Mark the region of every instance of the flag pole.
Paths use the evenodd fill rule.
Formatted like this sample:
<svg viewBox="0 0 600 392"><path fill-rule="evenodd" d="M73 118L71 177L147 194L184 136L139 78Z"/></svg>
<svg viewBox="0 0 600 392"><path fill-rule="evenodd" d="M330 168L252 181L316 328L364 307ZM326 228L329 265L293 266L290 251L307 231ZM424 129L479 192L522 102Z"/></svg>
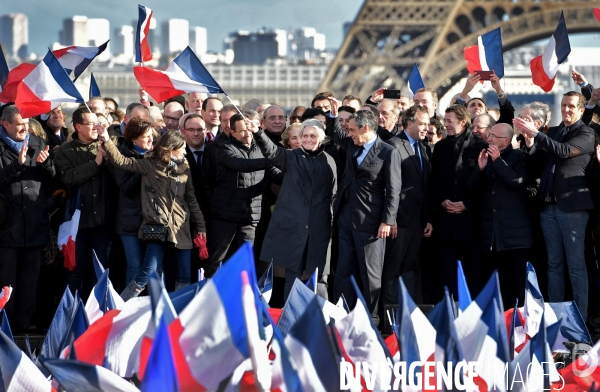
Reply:
<svg viewBox="0 0 600 392"><path fill-rule="evenodd" d="M234 104L234 103L229 96L225 93L224 94L231 103L236 109L241 116L246 120L247 120L246 116L241 112L237 105Z"/></svg>

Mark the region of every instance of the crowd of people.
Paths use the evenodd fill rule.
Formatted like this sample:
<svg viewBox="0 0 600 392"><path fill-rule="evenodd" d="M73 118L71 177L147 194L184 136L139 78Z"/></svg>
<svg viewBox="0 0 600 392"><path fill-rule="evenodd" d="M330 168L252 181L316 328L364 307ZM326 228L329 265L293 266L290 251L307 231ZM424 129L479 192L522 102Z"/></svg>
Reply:
<svg viewBox="0 0 600 392"><path fill-rule="evenodd" d="M60 106L36 118L23 119L14 104L1 106L0 149L0 286L13 286L14 292L5 308L16 330L34 331L37 287L55 286L59 294L66 285L86 299L95 283L92 273L94 254L105 268L111 267L111 279L125 300L141 295L152 272L164 273L170 289L179 289L198 279L199 268L207 279L246 241L253 242L259 273L271 262L275 267L276 283L271 305L283 305L296 278L306 279L317 271L317 294L334 302L343 295L351 309L357 301L353 276L375 322L379 325L387 307L397 305L399 276L417 303L438 303L446 286L457 297L457 262L461 260L471 294L475 297L493 270L498 270L505 308L523 303L526 261L534 263L544 295L552 303L572 297L585 320L599 305L595 248L600 245L600 147L597 142L600 92L574 71L572 76L582 92L569 91L562 99L559 126L550 127L551 109L541 102L531 102L516 112L495 74L490 81L498 97L498 108L487 107L483 99L468 96L479 81L478 74L469 77L464 88L447 108L439 108L435 89L419 89L412 98L384 99L384 88L377 89L364 103L356 96L335 97L330 92L318 92L308 107L298 106L288 113L283 106L254 99L239 107L203 93L191 93L157 104L140 88L140 102L129 103L122 112L114 99L94 97L74 111L69 122ZM75 265L64 269L61 279L40 274L42 262L56 242L54 234L76 207L79 217L75 246ZM62 263L62 255L51 253L54 264Z"/></svg>

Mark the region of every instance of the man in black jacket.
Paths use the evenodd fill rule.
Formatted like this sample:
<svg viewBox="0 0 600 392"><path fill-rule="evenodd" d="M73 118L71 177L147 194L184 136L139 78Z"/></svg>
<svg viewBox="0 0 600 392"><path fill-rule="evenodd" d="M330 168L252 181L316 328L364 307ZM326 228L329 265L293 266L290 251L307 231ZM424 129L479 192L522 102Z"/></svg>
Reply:
<svg viewBox="0 0 600 392"><path fill-rule="evenodd" d="M476 295L482 286L483 278L480 273L480 257L478 221L476 199L473 194L467 190L467 182L476 166L480 151L487 147L486 143L479 138L473 135L469 128L470 117L466 108L461 105L452 105L446 109L444 121L448 136L436 144L432 157L432 173L433 203L439 215L439 228L435 230L440 234L438 238L441 242L445 284L456 297L457 260L462 260L466 277L472 294Z"/></svg>
<svg viewBox="0 0 600 392"><path fill-rule="evenodd" d="M522 306L525 291L526 269L526 261L528 261L528 250L533 244L532 228L527 204L526 185L526 166L525 153L519 149L513 149L511 142L513 137L513 128L507 124L497 124L491 128L487 136L489 145L487 150L482 150L478 158L478 167L474 170L468 183L469 191L479 195L481 199L481 246L487 276L498 269L504 306L514 305L517 298Z"/></svg>
<svg viewBox="0 0 600 392"><path fill-rule="evenodd" d="M406 111L403 120L404 131L386 142L391 145L398 151L401 157L401 165L402 185L396 225L392 228L390 237L386 241L386 247L382 283L383 299L385 304L398 304L398 277L402 277L409 293L416 303L422 303L421 287L420 283L421 277L419 265L419 254L422 237L430 237L432 230L431 219L429 211L430 163L430 151L428 146L422 144L421 140L425 137L429 124L429 115L426 109L420 106L413 106Z"/></svg>
<svg viewBox="0 0 600 392"><path fill-rule="evenodd" d="M380 291L386 239L395 225L401 189L401 173L400 154L391 146L383 142L376 134L377 120L371 111L360 110L350 117L348 134L343 131L336 120L332 130L330 125L328 132L339 146L346 151L346 167L334 206L334 216L338 218L339 232L339 257L334 286L335 298L339 298L343 293L351 308L355 305L357 298L350 278L354 276L370 311L374 322L380 322L377 310ZM337 116L337 100L331 99L331 116Z"/></svg>
<svg viewBox="0 0 600 392"><path fill-rule="evenodd" d="M220 262L225 260L229 250L233 253L246 241L254 242L256 225L260 219L262 194L266 173L276 183L281 184L283 174L277 169L272 167L269 162L262 154L253 139L251 131L247 129L244 117L237 114L231 117L230 122L232 132L231 139L223 143L217 150L217 176L210 214L212 219L208 235L209 262L205 271L206 277L211 277L216 271Z"/></svg>
<svg viewBox="0 0 600 392"><path fill-rule="evenodd" d="M0 224L0 287L12 286L14 290L5 308L11 321L18 329L31 332L34 328L31 323L36 304L36 288L41 264L42 248L47 244L50 225L48 212L49 200L47 194L48 186L55 173L53 162L49 157L49 149L42 139L27 132L26 125L14 104L4 108L0 130L0 193L2 217Z"/></svg>
<svg viewBox="0 0 600 392"><path fill-rule="evenodd" d="M63 143L67 141L68 134L68 130L65 126L65 121L64 114L60 105L48 113L44 115L39 116L40 123L42 126L47 136L48 144L50 150L55 150Z"/></svg>
<svg viewBox="0 0 600 392"><path fill-rule="evenodd" d="M548 295L550 302L560 302L564 300L564 270L566 262L573 289L573 297L585 321L587 316L588 292L588 281L584 253L585 230L589 216L589 210L593 210L593 205L586 173L594 151L595 134L593 130L584 124L581 118L584 112L585 97L581 94L570 90L564 95L561 104L562 123L558 126L550 128L547 134L540 132L527 120L515 118L514 123L518 130L525 136L529 154L544 162L538 196L541 206L541 222L548 253Z"/></svg>

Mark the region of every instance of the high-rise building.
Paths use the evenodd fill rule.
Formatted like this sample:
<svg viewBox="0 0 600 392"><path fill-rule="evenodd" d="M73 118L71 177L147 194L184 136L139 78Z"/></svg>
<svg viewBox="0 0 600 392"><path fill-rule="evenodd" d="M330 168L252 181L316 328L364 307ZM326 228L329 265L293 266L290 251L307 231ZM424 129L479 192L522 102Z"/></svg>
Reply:
<svg viewBox="0 0 600 392"><path fill-rule="evenodd" d="M134 54L134 42L135 38L134 33L134 28L131 26L125 25L114 30L113 44L112 49L114 55L118 55L127 58L133 58Z"/></svg>
<svg viewBox="0 0 600 392"><path fill-rule="evenodd" d="M276 31L275 29L276 36L275 40L276 39L278 47L278 56L281 57L286 57L288 52L288 43L289 45L288 35L287 31L277 29Z"/></svg>
<svg viewBox="0 0 600 392"><path fill-rule="evenodd" d="M317 33L315 28L309 27L304 27L297 30L295 35L296 55L298 59L310 61L315 59L326 47L325 34Z"/></svg>
<svg viewBox="0 0 600 392"><path fill-rule="evenodd" d="M63 29L60 33L60 45L69 46L73 45L78 46L89 46L88 23L88 18L85 16L74 16L63 20Z"/></svg>
<svg viewBox="0 0 600 392"><path fill-rule="evenodd" d="M25 59L28 55L28 19L26 15L18 13L17 13L3 15L0 19L0 43L3 44L7 57L11 57L15 59Z"/></svg>
<svg viewBox="0 0 600 392"><path fill-rule="evenodd" d="M182 19L171 19L162 23L162 44L161 53L166 55L179 53L189 45L189 34L190 36L189 21Z"/></svg>
<svg viewBox="0 0 600 392"><path fill-rule="evenodd" d="M92 46L99 46L101 45L110 39L110 23L107 19L97 18L90 18L87 23L88 33L88 37L89 41L87 45ZM110 41L105 51L97 57L96 61L109 61L111 56L111 48Z"/></svg>
<svg viewBox="0 0 600 392"><path fill-rule="evenodd" d="M196 54L197 56L201 56L207 52L207 32L206 28L202 27L195 26L190 28L189 45Z"/></svg>
<svg viewBox="0 0 600 392"><path fill-rule="evenodd" d="M260 30L256 32L241 31L230 33L229 38L227 41L234 52L234 63L239 64L264 64L267 59L273 59L278 57L279 51L279 43L277 39L278 33L272 30Z"/></svg>

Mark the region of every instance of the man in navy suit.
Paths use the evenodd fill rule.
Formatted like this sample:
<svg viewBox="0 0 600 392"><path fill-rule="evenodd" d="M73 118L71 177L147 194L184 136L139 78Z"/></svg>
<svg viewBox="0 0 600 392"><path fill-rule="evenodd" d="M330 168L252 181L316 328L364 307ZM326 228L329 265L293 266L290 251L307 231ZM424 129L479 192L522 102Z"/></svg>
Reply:
<svg viewBox="0 0 600 392"><path fill-rule="evenodd" d="M383 142L377 134L377 119L371 111L359 110L349 118L348 133L342 130L337 120L328 122L328 132L339 146L346 151L346 167L334 206L334 214L339 220L339 259L335 279L334 290L336 299L343 293L351 308L355 305L357 297L350 278L354 276L375 322L378 323L377 307L380 291L386 239L395 225L401 188L401 176L400 155L393 147ZM337 116L337 100L331 99L331 116Z"/></svg>

